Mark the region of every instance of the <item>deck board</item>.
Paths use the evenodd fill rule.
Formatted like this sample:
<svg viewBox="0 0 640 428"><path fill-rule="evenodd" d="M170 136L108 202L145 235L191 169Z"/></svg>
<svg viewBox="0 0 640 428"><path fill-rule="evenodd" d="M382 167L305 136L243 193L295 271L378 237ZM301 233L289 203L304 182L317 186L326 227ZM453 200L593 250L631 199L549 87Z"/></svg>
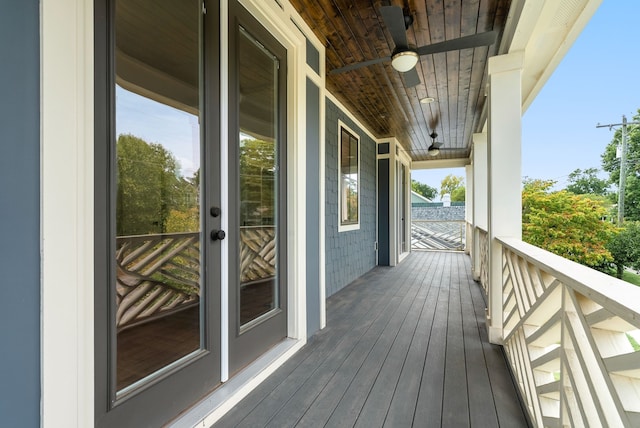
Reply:
<svg viewBox="0 0 640 428"><path fill-rule="evenodd" d="M490 427L527 427L526 420L518 400L500 348L488 343L484 315L485 304L479 285L472 281L468 256L460 253L438 252L414 252L396 268L377 267L327 300L327 327L310 339L309 343L221 419L215 427L351 427L407 427L411 426Z"/></svg>

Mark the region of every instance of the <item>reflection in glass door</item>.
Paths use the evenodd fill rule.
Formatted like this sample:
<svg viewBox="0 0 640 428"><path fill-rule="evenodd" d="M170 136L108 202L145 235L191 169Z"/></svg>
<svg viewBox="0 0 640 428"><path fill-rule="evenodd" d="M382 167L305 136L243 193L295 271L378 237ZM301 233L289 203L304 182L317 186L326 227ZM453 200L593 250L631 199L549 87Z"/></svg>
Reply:
<svg viewBox="0 0 640 428"><path fill-rule="evenodd" d="M203 121L203 56L201 3L196 0L165 1L163 7L153 0L116 0L114 14L115 57L114 102L114 164L113 173L114 258L112 330L115 334L112 359L113 374L112 385L117 400L174 371L207 347L205 336L204 276L203 261L210 252L204 247L211 244L201 232L203 224L210 228L212 219L200 216L212 193L211 178L212 164L200 162L205 153ZM208 272L214 272L218 269L212 265Z"/></svg>
<svg viewBox="0 0 640 428"><path fill-rule="evenodd" d="M115 319L117 335L116 389L119 393L200 349L200 289L201 285L200 240L200 98L199 23L198 2L181 0L181 15L173 16L147 2L148 10L140 11L142 3L120 0L116 3L115 119L116 185L115 211L116 313ZM187 84L171 88L158 81L160 73ZM185 60L180 65L166 61L179 53ZM184 44L177 53L173 44L160 43L161 39Z"/></svg>
<svg viewBox="0 0 640 428"><path fill-rule="evenodd" d="M236 18L231 39L230 102L236 106L230 132L235 128L235 137L230 144L230 182L236 186L237 192L230 191L231 205L236 207L238 213L230 214L230 249L232 257L230 263L230 371L233 372L252 360L286 335L286 296L284 267L286 258L284 234L286 198L285 191L285 103L286 51L236 2L231 12Z"/></svg>
<svg viewBox="0 0 640 428"><path fill-rule="evenodd" d="M121 391L200 348L200 228L198 171L200 161L198 117L190 113L136 94L117 86L116 91L116 154L117 176L116 209L116 274L117 390Z"/></svg>
<svg viewBox="0 0 640 428"><path fill-rule="evenodd" d="M278 198L279 164L277 113L278 75L278 59L241 27L239 41L241 74L240 82L239 148L239 180L240 232L238 236L240 252L239 299L241 332L279 307L279 291L277 286L279 242L277 230L279 211L276 202Z"/></svg>

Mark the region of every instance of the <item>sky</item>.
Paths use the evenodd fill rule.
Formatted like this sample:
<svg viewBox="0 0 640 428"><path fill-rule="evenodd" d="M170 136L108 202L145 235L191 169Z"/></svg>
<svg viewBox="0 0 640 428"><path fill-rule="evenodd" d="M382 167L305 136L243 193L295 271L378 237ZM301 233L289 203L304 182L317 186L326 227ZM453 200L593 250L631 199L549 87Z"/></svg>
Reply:
<svg viewBox="0 0 640 428"><path fill-rule="evenodd" d="M148 142L161 144L175 156L180 165L180 170L183 176L191 178L200 165L200 133L197 116L151 100L135 94L117 86L116 91L117 106L116 111L116 134L132 134Z"/></svg>
<svg viewBox="0 0 640 428"><path fill-rule="evenodd" d="M566 188L568 174L577 169L601 168L601 156L607 144L612 140L615 129L596 128L597 124L621 123L624 114L630 122L640 107L640 59L638 43L640 39L640 0L603 0L601 5L524 115L522 126L522 176L534 179L552 179L557 181L556 188ZM464 168L446 169L412 171L412 178L440 190L440 182L448 173L464 177ZM607 174L601 173L601 178L607 178Z"/></svg>

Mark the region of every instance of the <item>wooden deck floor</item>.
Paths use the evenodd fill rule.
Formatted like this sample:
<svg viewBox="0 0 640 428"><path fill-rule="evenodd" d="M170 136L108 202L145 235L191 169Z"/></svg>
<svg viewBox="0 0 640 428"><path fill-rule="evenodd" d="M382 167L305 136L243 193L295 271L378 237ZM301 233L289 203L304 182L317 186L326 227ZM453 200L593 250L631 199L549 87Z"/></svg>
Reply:
<svg viewBox="0 0 640 428"><path fill-rule="evenodd" d="M215 427L318 427L322 426L337 427L526 427L526 422L500 348L488 343L484 319L485 304L479 286L471 278L469 257L460 253L432 252L414 252L397 268L376 268L327 300L327 327L311 338L308 344L220 420Z"/></svg>

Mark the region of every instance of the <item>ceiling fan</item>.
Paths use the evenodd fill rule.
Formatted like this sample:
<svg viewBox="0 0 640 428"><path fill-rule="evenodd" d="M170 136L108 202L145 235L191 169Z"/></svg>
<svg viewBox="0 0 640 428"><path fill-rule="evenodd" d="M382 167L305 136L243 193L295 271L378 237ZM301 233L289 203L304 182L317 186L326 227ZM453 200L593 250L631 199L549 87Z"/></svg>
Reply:
<svg viewBox="0 0 640 428"><path fill-rule="evenodd" d="M439 155L441 146L444 144L436 141L438 134L434 131L429 135L432 140L432 142L428 149L428 155L431 156L435 156Z"/></svg>
<svg viewBox="0 0 640 428"><path fill-rule="evenodd" d="M394 69L403 74L406 87L412 87L417 85L421 82L415 68L420 56L424 55L489 45L493 44L496 40L497 35L496 31L491 31L463 37L420 47L409 46L406 31L414 23L411 15L405 16L401 7L397 6L381 6L380 12L394 42L395 46L391 56L377 58L352 64L331 70L328 74L335 74L353 70L375 64L390 61Z"/></svg>
<svg viewBox="0 0 640 428"><path fill-rule="evenodd" d="M462 149L456 148L443 148L444 143L436 141L438 135L435 130L439 123L440 119L439 114L435 114L429 121L429 127L432 131L429 135L432 141L427 151L428 156L434 157L439 155L441 151L447 150L454 151L459 151Z"/></svg>

